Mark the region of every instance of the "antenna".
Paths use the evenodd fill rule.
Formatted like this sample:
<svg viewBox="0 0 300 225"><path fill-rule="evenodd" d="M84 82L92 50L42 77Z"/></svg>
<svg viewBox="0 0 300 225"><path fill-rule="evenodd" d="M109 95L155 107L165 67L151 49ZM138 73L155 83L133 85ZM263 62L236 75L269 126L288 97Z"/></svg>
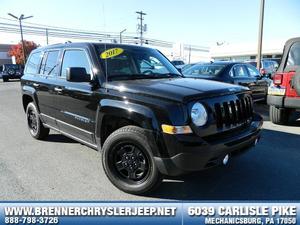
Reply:
<svg viewBox="0 0 300 225"><path fill-rule="evenodd" d="M138 31L140 31L140 45L143 45L143 32L146 32L147 28L147 27L146 23L144 26L143 24L144 16L147 15L147 14L142 11L136 11L136 13L140 16L136 19L140 20L140 22L137 27L138 27Z"/></svg>
<svg viewBox="0 0 300 225"><path fill-rule="evenodd" d="M108 71L107 64L108 66L107 62L107 58L104 59L105 69L104 67L105 71L105 85L106 83L105 87L106 93L107 91L108 75ZM102 1L103 20L104 31L106 34L106 27L105 12L104 4ZM107 43L106 45L107 40L105 40L104 45L105 52L107 49Z"/></svg>

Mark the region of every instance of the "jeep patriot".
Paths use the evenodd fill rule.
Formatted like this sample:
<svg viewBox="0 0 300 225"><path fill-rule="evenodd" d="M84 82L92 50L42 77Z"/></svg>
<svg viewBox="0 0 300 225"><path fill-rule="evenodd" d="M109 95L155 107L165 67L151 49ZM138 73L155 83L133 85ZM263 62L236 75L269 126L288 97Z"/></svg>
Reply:
<svg viewBox="0 0 300 225"><path fill-rule="evenodd" d="M157 50L146 47L130 45L95 43L67 43L48 46L36 49L30 55L21 80L23 106L26 113L27 123L31 136L37 139L45 139L51 129L102 152L102 164L108 178L118 188L128 193L139 194L151 191L159 185L164 175L175 176L216 166L226 164L231 156L250 148L258 142L263 118L254 112L251 94L248 88L219 82L189 78L185 78L164 55Z"/></svg>

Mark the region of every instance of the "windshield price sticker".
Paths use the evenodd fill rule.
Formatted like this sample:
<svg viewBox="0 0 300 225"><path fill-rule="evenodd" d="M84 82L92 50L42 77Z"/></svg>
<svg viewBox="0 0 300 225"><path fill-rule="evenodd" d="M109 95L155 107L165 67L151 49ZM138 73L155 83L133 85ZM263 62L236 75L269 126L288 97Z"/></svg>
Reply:
<svg viewBox="0 0 300 225"><path fill-rule="evenodd" d="M101 53L100 58L104 59L108 59L119 55L123 53L125 51L121 48L113 48L109 49Z"/></svg>

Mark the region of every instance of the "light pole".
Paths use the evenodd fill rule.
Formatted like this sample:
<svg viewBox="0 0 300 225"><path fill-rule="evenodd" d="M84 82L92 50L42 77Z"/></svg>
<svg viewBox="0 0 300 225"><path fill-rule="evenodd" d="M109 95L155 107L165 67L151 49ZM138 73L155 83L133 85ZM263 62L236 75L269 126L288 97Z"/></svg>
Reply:
<svg viewBox="0 0 300 225"><path fill-rule="evenodd" d="M122 43L122 34L128 29L125 29L121 31L120 34L120 43Z"/></svg>
<svg viewBox="0 0 300 225"><path fill-rule="evenodd" d="M262 47L263 31L264 14L264 10L265 0L261 0L260 13L259 23L258 46L257 64L257 69L260 70L261 66L262 51Z"/></svg>
<svg viewBox="0 0 300 225"><path fill-rule="evenodd" d="M34 17L33 16L29 16L25 17L24 14L20 14L22 15L19 17L16 16L10 13L8 13L8 15L18 20L19 22L21 37L22 48L24 61L24 66L26 62L26 55L23 36L22 24L22 20L30 18Z"/></svg>

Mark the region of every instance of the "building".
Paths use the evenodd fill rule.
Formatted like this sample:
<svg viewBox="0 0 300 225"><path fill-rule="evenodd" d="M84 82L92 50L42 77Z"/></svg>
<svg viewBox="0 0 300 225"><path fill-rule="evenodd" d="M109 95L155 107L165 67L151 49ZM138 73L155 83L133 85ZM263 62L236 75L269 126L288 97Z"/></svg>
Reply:
<svg viewBox="0 0 300 225"><path fill-rule="evenodd" d="M241 61L248 60L252 59L255 60L257 55L257 42L245 43L246 42L242 43L226 43L218 44L214 46L211 47L210 51L210 55L212 59L217 60L224 60ZM279 60L281 57L283 52L283 48L286 41L287 40L274 40L270 41L267 41L263 42L262 49L262 54L263 58L271 58L275 60Z"/></svg>

